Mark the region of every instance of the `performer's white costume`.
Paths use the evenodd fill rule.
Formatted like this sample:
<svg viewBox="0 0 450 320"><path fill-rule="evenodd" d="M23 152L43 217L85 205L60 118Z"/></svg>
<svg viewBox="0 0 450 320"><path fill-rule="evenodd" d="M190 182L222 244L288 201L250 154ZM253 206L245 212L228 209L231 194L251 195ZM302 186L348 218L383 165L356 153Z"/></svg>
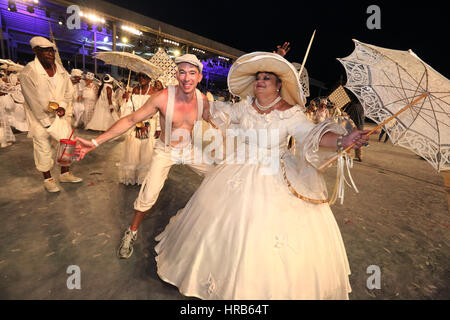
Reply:
<svg viewBox="0 0 450 320"><path fill-rule="evenodd" d="M97 100L98 87L92 81L89 85L85 85L82 92L84 107L84 111L83 115L82 120L85 126L89 123L92 118Z"/></svg>
<svg viewBox="0 0 450 320"><path fill-rule="evenodd" d="M164 280L177 286L183 294L204 299L346 299L351 290L348 279L350 272L345 250L338 226L328 204L313 204L293 196L282 176L281 170L275 174L263 175L264 164L251 164L251 158L243 164L221 164L207 175L199 188L188 203L156 239L161 242L156 246L158 274ZM295 139L297 149L308 150L305 146L316 146L327 129L313 130L314 126L305 116L301 108L296 106L286 111L273 111L268 115L260 115L251 106L251 100L246 100L223 110L232 122L239 122L242 129L279 129L279 140L272 142L268 149L277 146L282 154L292 183L297 170L293 156L286 150L286 137L291 134ZM295 184L306 186L310 181L302 181L301 174ZM320 197L319 191L317 194L309 197ZM247 147L243 138L240 143ZM257 148L268 148L264 145Z"/></svg>
<svg viewBox="0 0 450 320"><path fill-rule="evenodd" d="M175 101L175 86L168 86L168 99L165 118L165 133L164 142L158 138L155 143L153 152L152 159L148 173L143 182L138 197L134 203L134 209L143 212L147 211L153 206L157 199L167 177L171 167L176 164L187 164L192 170L200 175L205 175L214 166L203 163L194 163L193 158L194 154L193 150L194 146L190 143L183 148L171 147L172 119ZM200 91L196 90L198 106L198 120L202 120L203 106L203 100Z"/></svg>
<svg viewBox="0 0 450 320"><path fill-rule="evenodd" d="M0 146L5 147L16 141L16 139L11 129L9 115L8 117L7 110L11 104L12 100L8 93L4 95L0 96Z"/></svg>
<svg viewBox="0 0 450 320"><path fill-rule="evenodd" d="M249 96L240 102L231 106L217 101L211 104L212 122L218 126L219 120L224 124L221 129L228 128L232 123L240 129L235 150L256 148L257 152L245 154L243 163L221 163L207 174L201 185L184 208L170 222L164 231L157 236L157 272L161 279L178 287L182 294L207 299L255 299L259 300L276 299L348 299L348 294L351 290L348 277L350 270L342 238L338 226L328 203L325 182L314 167L324 154L319 149L320 138L327 132L345 133L344 128L329 120L315 126L304 114L303 107L296 105L284 111L274 110L267 114L260 114L252 106L253 98ZM295 138L297 157L288 151L286 140L289 135ZM267 136L267 143L262 139L249 139L246 130L257 130L260 137ZM243 85L252 86L256 70ZM260 68L265 72L271 61ZM251 53L240 58L253 58ZM273 170L275 164L279 164L279 170ZM226 155L231 158L236 150ZM282 90L288 85L283 81ZM298 78L292 82L298 86ZM275 56L274 60L283 59Z"/></svg>
<svg viewBox="0 0 450 320"><path fill-rule="evenodd" d="M103 87L94 109L94 113L90 121L86 124L86 129L101 131L105 131L111 127L118 119L118 115L114 109L111 113L109 102L107 96L107 88L112 88L112 84L108 83L104 83Z"/></svg>
<svg viewBox="0 0 450 320"><path fill-rule="evenodd" d="M84 105L82 95L83 97L84 82L79 82L73 85L73 97L72 101L73 117L72 122L73 120L73 125L74 127L78 127L82 124L84 111Z"/></svg>
<svg viewBox="0 0 450 320"><path fill-rule="evenodd" d="M52 153L52 145L59 143L50 136L46 129L52 124L56 116L54 112L49 112L48 109L49 102L57 102L59 106L65 109L65 114L62 118L70 124L72 114L71 105L73 90L69 75L66 70L57 63L56 66L56 71L53 77L49 77L36 56L34 61L28 63L19 76L20 83L22 88L22 93L25 99L24 104L26 114L29 127L28 137L33 138L34 154L34 158L37 169L42 172L48 171L53 167L54 161Z"/></svg>
<svg viewBox="0 0 450 320"><path fill-rule="evenodd" d="M136 135L135 127L128 130L123 147L122 155L119 168L119 182L127 185L130 184L141 184L147 174L149 169L155 142L155 131L160 131L159 116L159 112L150 119L145 121L149 123L148 138L144 139L137 138ZM140 89L140 94L132 94L126 105L126 109L122 109L122 117L136 111L143 106L150 96L148 93L151 87L149 85L147 92L143 92Z"/></svg>

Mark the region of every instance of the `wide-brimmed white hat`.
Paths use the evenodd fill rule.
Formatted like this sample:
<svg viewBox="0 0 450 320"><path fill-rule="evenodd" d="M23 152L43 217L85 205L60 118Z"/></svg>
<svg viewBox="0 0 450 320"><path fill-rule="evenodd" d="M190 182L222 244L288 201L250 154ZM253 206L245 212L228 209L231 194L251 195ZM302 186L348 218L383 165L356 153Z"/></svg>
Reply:
<svg viewBox="0 0 450 320"><path fill-rule="evenodd" d="M250 96L254 96L254 82L256 78L256 73L261 72L271 72L277 75L280 79L282 83L280 95L288 104L304 106L305 100L302 89L299 82L298 72L293 65L280 55L274 53L264 52L253 52L242 56L237 59L230 69L227 79L229 90L232 94L244 98Z"/></svg>
<svg viewBox="0 0 450 320"><path fill-rule="evenodd" d="M193 54L186 54L175 58L175 62L177 65L184 62L191 64L198 67L200 72L201 73L202 73L203 67L203 65L199 59Z"/></svg>

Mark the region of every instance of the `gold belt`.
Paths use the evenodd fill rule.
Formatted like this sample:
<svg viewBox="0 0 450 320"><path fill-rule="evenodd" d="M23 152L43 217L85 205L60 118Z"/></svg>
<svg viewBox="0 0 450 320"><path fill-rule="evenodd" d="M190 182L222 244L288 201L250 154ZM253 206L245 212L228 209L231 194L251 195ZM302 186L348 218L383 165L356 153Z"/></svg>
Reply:
<svg viewBox="0 0 450 320"><path fill-rule="evenodd" d="M287 179L285 166L284 161L283 159L280 159L281 167L283 175L283 178L288 187L292 194L298 198L311 203L318 204L328 203L328 201L327 199L323 200L312 199L301 195L294 189L288 179Z"/></svg>

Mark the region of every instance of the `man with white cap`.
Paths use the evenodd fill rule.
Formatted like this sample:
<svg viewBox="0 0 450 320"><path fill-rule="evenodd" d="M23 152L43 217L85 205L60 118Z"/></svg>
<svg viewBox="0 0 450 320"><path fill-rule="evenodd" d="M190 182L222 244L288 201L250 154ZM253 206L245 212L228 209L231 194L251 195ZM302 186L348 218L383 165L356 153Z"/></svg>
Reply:
<svg viewBox="0 0 450 320"><path fill-rule="evenodd" d="M203 119L209 120L209 104L207 98L196 88L202 79L202 73L203 65L194 54L186 54L175 59L177 66L177 78L179 85L171 86L152 95L142 107L135 112L122 118L103 134L90 141L79 138L76 152L80 154L80 160L84 157L86 153L94 149L100 145L122 134L139 122L150 118L159 111L161 119L161 134L155 145L149 171L143 183L138 197L134 203L135 215L132 223L123 236L118 253L121 258L129 258L133 252L133 244L136 239L138 226L145 215L152 207L156 201L168 175L170 168L177 163L185 163L197 173L203 175L212 168L212 165L192 163L193 147L191 142L183 144L184 140L177 133L187 133L189 139L196 121ZM189 154L189 158L183 158L182 154Z"/></svg>
<svg viewBox="0 0 450 320"><path fill-rule="evenodd" d="M55 52L56 46L46 38L37 36L32 38L30 42L33 51L36 55L34 61L28 63L19 76L19 80L22 88L22 92L25 100L24 105L29 126L29 137L33 138L34 156L35 164L38 170L42 172L44 176L44 185L47 191L52 192L59 192L60 188L51 176L50 170L54 165L52 144L60 143L52 138L47 130L55 120L57 116L67 121L70 127L72 91L73 90L69 75L65 69L60 65L55 63ZM61 166L60 182L81 182L82 179L74 176L69 170L69 166Z"/></svg>

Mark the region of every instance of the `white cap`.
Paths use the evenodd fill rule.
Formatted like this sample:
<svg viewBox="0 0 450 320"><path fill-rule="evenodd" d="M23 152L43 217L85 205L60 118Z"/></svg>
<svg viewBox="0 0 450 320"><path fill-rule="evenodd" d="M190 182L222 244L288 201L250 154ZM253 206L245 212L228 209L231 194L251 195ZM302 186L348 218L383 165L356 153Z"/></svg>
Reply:
<svg viewBox="0 0 450 320"><path fill-rule="evenodd" d="M38 47L45 48L52 47L53 49L57 49L56 48L55 44L51 42L47 39L43 37L39 36L34 36L30 41L31 47L33 48Z"/></svg>
<svg viewBox="0 0 450 320"><path fill-rule="evenodd" d="M82 77L83 73L83 71L79 69L72 69L71 72L71 77Z"/></svg>
<svg viewBox="0 0 450 320"><path fill-rule="evenodd" d="M191 64L198 67L200 71L200 73L202 73L203 65L197 57L193 54L185 54L185 55L175 58L175 62L177 65L184 62Z"/></svg>

